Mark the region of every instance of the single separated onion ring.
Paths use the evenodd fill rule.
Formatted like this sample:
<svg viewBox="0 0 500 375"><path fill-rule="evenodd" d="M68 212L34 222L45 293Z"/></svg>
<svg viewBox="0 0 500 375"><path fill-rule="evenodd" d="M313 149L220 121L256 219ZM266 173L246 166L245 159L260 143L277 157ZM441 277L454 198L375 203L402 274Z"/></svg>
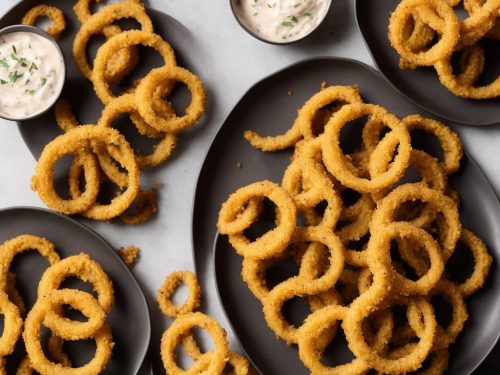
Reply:
<svg viewBox="0 0 500 375"><path fill-rule="evenodd" d="M196 277L196 275L188 271L172 272L165 280L158 292L157 300L162 311L166 315L172 318L175 318L181 315L194 311L199 307L201 299L201 288ZM185 303L179 306L174 305L171 299L175 291L181 284L185 284L188 287L189 293Z"/></svg>
<svg viewBox="0 0 500 375"><path fill-rule="evenodd" d="M172 375L181 375L187 373L177 365L174 352L178 342L184 336L194 327L199 327L206 331L211 337L214 343L215 349L206 354L210 356L210 362L203 374L210 375L217 375L222 373L229 358L228 343L226 339L226 333L214 319L198 312L180 315L163 334L161 342L161 354L164 365L168 373Z"/></svg>
<svg viewBox="0 0 500 375"><path fill-rule="evenodd" d="M111 38L99 48L94 63L94 67L92 73L92 80L95 92L99 99L105 104L109 103L115 96L111 91L109 84L105 79L105 73L108 62L116 52L123 48L139 45L140 44L154 49L159 52L167 66L176 66L176 60L174 52L169 43L162 39L159 35L140 30L129 30L121 33ZM170 83L165 95L174 87Z"/></svg>
<svg viewBox="0 0 500 375"><path fill-rule="evenodd" d="M201 80L195 75L186 69L175 66L171 65L151 70L146 77L141 80L136 90L136 95L139 114L150 126L160 131L174 134L193 126L201 117L205 110L206 94ZM158 116L154 103L154 94L158 87L169 82L181 82L185 84L191 93L191 102L185 110L185 114L181 116L174 115L167 117Z"/></svg>
<svg viewBox="0 0 500 375"><path fill-rule="evenodd" d="M321 143L323 152L323 160L326 167L333 176L344 185L361 192L376 192L390 186L398 180L403 174L408 165L410 157L411 147L409 134L405 126L393 115L383 108L379 106L371 104L350 104L343 107L332 116L325 128L325 132L322 137ZM354 174L354 167L342 152L340 145L340 131L349 122L367 115L371 118L388 126L399 141L398 152L388 170L380 175L369 180Z"/></svg>
<svg viewBox="0 0 500 375"><path fill-rule="evenodd" d="M63 12L59 9L53 6L45 5L40 5L32 8L25 14L21 21L22 24L34 26L39 17L48 17L51 21L51 25L45 30L48 34L57 39L66 28L66 21Z"/></svg>
<svg viewBox="0 0 500 375"><path fill-rule="evenodd" d="M228 198L228 199L222 206L217 224L220 233L225 234L230 234L229 239L232 245L240 255L252 258L267 258L275 256L282 252L286 247L293 234L296 224L296 210L292 199L286 190L271 182L267 181L261 181L239 189ZM280 219L276 227L252 242L249 241L242 231L234 232L235 228L228 225L238 219L238 215L241 209L246 206L252 198L262 198L266 197L276 204L277 208L277 215ZM246 229L251 225L251 221L245 225L240 225L238 229Z"/></svg>

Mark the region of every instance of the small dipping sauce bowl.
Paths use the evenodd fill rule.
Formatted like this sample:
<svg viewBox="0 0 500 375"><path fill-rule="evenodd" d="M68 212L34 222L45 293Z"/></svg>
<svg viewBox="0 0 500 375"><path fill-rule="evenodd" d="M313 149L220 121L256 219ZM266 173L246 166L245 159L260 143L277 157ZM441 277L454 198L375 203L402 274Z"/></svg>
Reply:
<svg viewBox="0 0 500 375"><path fill-rule="evenodd" d="M11 25L0 30L0 118L13 121L23 121L32 119L42 115L52 108L59 98L63 89L66 76L66 66L64 56L57 41L44 31L36 27L27 25Z"/></svg>
<svg viewBox="0 0 500 375"><path fill-rule="evenodd" d="M314 32L324 21L328 16L333 0L230 0L231 9L234 16L241 27L249 34L257 39L266 43L277 45L285 45L295 43L306 38Z"/></svg>

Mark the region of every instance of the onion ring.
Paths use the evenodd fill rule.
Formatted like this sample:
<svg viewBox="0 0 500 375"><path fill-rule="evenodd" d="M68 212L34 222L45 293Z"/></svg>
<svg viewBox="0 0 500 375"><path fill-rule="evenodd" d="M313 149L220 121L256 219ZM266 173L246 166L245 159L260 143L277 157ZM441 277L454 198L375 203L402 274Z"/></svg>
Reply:
<svg viewBox="0 0 500 375"><path fill-rule="evenodd" d="M112 92L108 84L105 79L105 73L107 65L109 61L115 53L123 48L134 46L139 44L150 47L159 52L167 66L176 66L176 60L174 52L170 45L158 35L140 30L129 30L121 33L111 38L99 48L94 63L94 67L92 73L92 80L95 92L101 101L105 104L109 103L115 96ZM171 84L166 92L170 92L173 87Z"/></svg>
<svg viewBox="0 0 500 375"><path fill-rule="evenodd" d="M329 172L339 181L346 186L362 192L376 192L391 185L401 177L409 163L411 147L409 134L405 126L394 116L381 107L370 104L350 104L342 107L330 120L325 128L325 132L322 137L323 161ZM339 145L340 131L347 123L368 114L372 118L385 124L393 131L399 142L398 151L390 168L384 173L370 180L357 176L353 172L353 166L346 158Z"/></svg>
<svg viewBox="0 0 500 375"><path fill-rule="evenodd" d="M390 17L388 36L391 44L405 61L418 66L430 66L442 59L450 57L459 39L459 34L460 26L459 21L452 8L444 2L439 0L402 0ZM415 52L406 45L403 30L405 25L417 9L419 17L426 15L433 16L439 20L438 24L441 37L439 41L429 49L425 51Z"/></svg>
<svg viewBox="0 0 500 375"><path fill-rule="evenodd" d="M40 5L32 8L25 14L21 21L22 24L34 26L38 18L43 17L48 17L51 21L51 25L45 30L48 34L57 39L66 28L66 21L63 12L59 9L53 6L45 5Z"/></svg>
<svg viewBox="0 0 500 375"><path fill-rule="evenodd" d="M186 69L171 64L171 65L151 70L147 76L142 79L136 90L136 94L138 110L142 118L152 127L158 130L169 133L177 133L190 127L197 123L203 114L205 109L206 95L202 82L198 77ZM191 102L185 110L185 114L182 116L173 115L165 118L157 114L153 100L154 94L159 86L168 82L181 82L185 84L191 93Z"/></svg>
<svg viewBox="0 0 500 375"><path fill-rule="evenodd" d="M220 233L225 234L229 234L229 241L239 254L251 258L267 258L275 256L282 252L286 247L293 234L296 224L296 210L292 199L286 190L271 182L267 181L262 181L239 189L229 197L227 201L222 205L217 225ZM246 236L241 232L236 233L228 232L227 223L231 223L237 216L241 207L245 207L249 200L256 197L267 197L277 205L277 213L281 219L276 227L251 243Z"/></svg>
<svg viewBox="0 0 500 375"><path fill-rule="evenodd" d="M166 315L172 318L176 318L180 316L194 311L200 306L201 296L201 288L196 277L196 275L188 271L178 271L170 274L165 280L158 292L157 298L161 311ZM174 293L181 284L186 284L189 290L189 294L185 303L179 306L175 305L171 300Z"/></svg>
<svg viewBox="0 0 500 375"><path fill-rule="evenodd" d="M133 18L140 24L143 32L153 33L153 25L142 4L128 1L129 2L120 2L113 4L107 6L87 19L82 25L77 33L73 42L73 56L76 64L81 73L88 79L92 79L92 70L88 61L86 53L87 45L92 35L102 32L115 21L125 18ZM106 67L108 70L109 62Z"/></svg>

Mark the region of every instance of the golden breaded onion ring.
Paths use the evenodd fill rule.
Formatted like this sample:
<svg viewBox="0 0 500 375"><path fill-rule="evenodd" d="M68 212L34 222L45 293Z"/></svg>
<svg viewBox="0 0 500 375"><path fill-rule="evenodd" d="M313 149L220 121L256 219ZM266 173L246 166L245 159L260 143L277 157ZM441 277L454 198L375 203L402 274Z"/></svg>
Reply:
<svg viewBox="0 0 500 375"><path fill-rule="evenodd" d="M94 63L94 67L92 73L92 80L95 92L101 101L105 104L109 103L111 99L115 97L105 79L105 73L107 65L112 56L118 51L123 48L138 45L143 45L154 49L159 52L167 66L176 66L176 60L174 52L169 43L164 40L159 35L140 30L129 30L121 33L111 38L99 48ZM173 86L170 83L168 93Z"/></svg>
<svg viewBox="0 0 500 375"><path fill-rule="evenodd" d="M113 122L120 114L127 113L131 115L138 114L138 104L134 94L125 94L112 100L104 107L96 126L111 127ZM160 142L154 146L154 150L152 154L148 155L142 155L136 152L136 158L140 169L158 166L167 160L171 154L177 142L177 135L170 133L162 133L162 138ZM111 159L108 153L97 154L101 167L105 170L107 175L111 174L116 175L122 173ZM115 172L111 170L116 169Z"/></svg>
<svg viewBox="0 0 500 375"><path fill-rule="evenodd" d="M227 201L222 205L219 215L217 226L221 234L229 234L229 241L239 254L246 257L255 258L267 258L275 256L282 252L286 248L288 243L291 238L296 226L296 209L292 199L287 191L276 184L269 181L263 181L248 185L239 189L229 197ZM252 198L264 198L268 198L276 205L277 215L279 219L276 227L252 242L251 243L242 231L250 226L253 222L241 222L236 226L230 226L236 219L238 222L238 215L241 209L247 206Z"/></svg>
<svg viewBox="0 0 500 375"><path fill-rule="evenodd" d="M37 251L41 255L52 265L60 261L60 256L55 250L54 245L49 241L47 239L32 235L21 235L6 241L0 245L0 290L6 290L7 288L9 270L14 257L26 251L33 250Z"/></svg>
<svg viewBox="0 0 500 375"><path fill-rule="evenodd" d="M33 179L33 187L43 201L52 209L58 212L69 214L83 213L86 217L101 220L108 220L121 214L131 205L139 190L139 169L133 151L123 136L117 130L86 124L56 138L45 147L39 159ZM96 203L97 195L99 188L99 182L96 162L91 152L82 152L100 148L105 149L124 168L128 171L127 190L117 197L113 199L109 205L101 205ZM62 199L57 193L53 184L53 165L63 156L69 154L78 154L90 164L89 168L84 168L87 188L81 196L70 200Z"/></svg>
<svg viewBox="0 0 500 375"><path fill-rule="evenodd" d="M383 271L390 279L396 291L403 295L426 295L431 289L435 287L441 278L444 270L444 262L440 247L436 241L424 230L418 227L405 222L395 222L379 228L371 234L370 245L378 248L378 254L371 254L371 265L378 270L377 273ZM407 278L395 270L393 264L390 253L391 241L395 239L410 239L416 243L425 250L429 258L430 266L425 274L419 275L419 279L414 281Z"/></svg>
<svg viewBox="0 0 500 375"><path fill-rule="evenodd" d="M175 375L180 375L188 373L202 373L208 375L217 375L222 373L229 358L229 354L228 343L226 339L226 333L214 319L198 312L184 314L178 317L163 334L161 342L161 355L164 366L168 374ZM191 331L194 327L200 327L210 335L213 341L215 347L211 352L203 354L210 357L210 362L207 367L204 363L200 364L200 359L193 365L199 368L205 366L204 371L195 372L193 367L188 372L180 368L176 362L175 349L181 338Z"/></svg>
<svg viewBox="0 0 500 375"><path fill-rule="evenodd" d="M135 68L139 60L139 48L135 47L126 48L119 50L109 61L106 72L106 82L113 84L117 84ZM84 24L88 19L92 17L92 13L90 7L91 0L78 0L75 4L73 8L81 24ZM110 25L103 28L98 32L102 33L105 38L108 39L122 32L122 29L117 25ZM128 2L133 2L141 4L141 0L125 0ZM102 0L96 0L97 4Z"/></svg>
<svg viewBox="0 0 500 375"><path fill-rule="evenodd" d="M442 214L448 227L441 242L443 259L447 260L455 250L455 247L461 233L461 224L459 218L457 206L453 200L442 193L427 187L421 184L405 184L397 187L391 192L379 203L370 223L370 228L374 231L378 231L394 221L394 213L396 209L406 202L420 200L429 205Z"/></svg>
<svg viewBox="0 0 500 375"><path fill-rule="evenodd" d="M65 258L47 269L42 276L38 286L38 294L39 298L49 294L54 290L59 289L64 280L70 277L76 277L85 282L92 284L93 289L97 294L97 299L100 305L105 312L109 312L114 302L114 292L111 280L100 265L86 254L83 253Z"/></svg>
<svg viewBox="0 0 500 375"><path fill-rule="evenodd" d="M423 320L423 329L418 332L419 341L410 348L404 355L393 358L389 355L373 350L371 346L366 342L361 325L363 321L376 311L380 311L381 306L376 307L370 303L364 303L367 299L359 299L352 304L342 324L348 343L349 349L358 357L365 361L370 367L382 372L389 373L401 373L415 371L420 368L421 364L432 350L435 333L437 325L433 310L432 305L423 298L418 296L410 297L396 297L385 302L384 305L389 307L393 304L403 304L409 306L414 305Z"/></svg>
<svg viewBox="0 0 500 375"><path fill-rule="evenodd" d="M30 362L33 369L40 373L68 375L77 374L96 374L102 371L111 358L112 349L114 345L110 327L107 323L102 326L102 328L93 335L96 345L96 350L93 358L86 364L78 368L68 367L58 363L54 363L45 356L41 343L41 331L45 316L46 310L44 304L37 303L32 309L25 320L25 325L23 335L27 353L30 359ZM50 295L46 297L50 299Z"/></svg>
<svg viewBox="0 0 500 375"><path fill-rule="evenodd" d="M439 142L444 156L444 160L440 164L446 174L449 175L454 173L459 169L461 159L463 155L463 149L460 139L456 133L444 124L436 120L423 117L419 115L411 115L404 118L402 121L410 133L416 130L421 130L435 136Z"/></svg>
<svg viewBox="0 0 500 375"><path fill-rule="evenodd" d="M475 86L455 75L453 69L451 62L451 56L437 61L434 65L440 81L449 91L458 96L471 99L477 99L475 100L496 98L500 96L500 76L490 83L483 86ZM474 46L473 48L481 49L481 46Z"/></svg>
<svg viewBox="0 0 500 375"><path fill-rule="evenodd" d="M106 322L106 315L102 308L95 298L89 293L73 289L59 289L50 292L50 298L44 297L36 303L41 304L45 310L45 316L43 324L53 332L56 336L65 340L82 340L94 335L99 331ZM59 311L63 305L71 306L75 310L79 311L88 319L82 322L62 317L54 311Z"/></svg>
<svg viewBox="0 0 500 375"><path fill-rule="evenodd" d="M410 157L411 147L409 134L405 126L393 115L383 108L379 106L371 104L352 104L344 106L332 116L325 128L325 132L322 136L321 142L323 153L323 160L326 167L333 176L344 185L361 192L376 192L390 186L402 177L408 165ZM389 169L384 173L371 179L364 178L357 175L354 167L350 161L344 155L340 146L340 131L349 122L367 115L376 120L388 126L399 141L397 154Z"/></svg>
<svg viewBox="0 0 500 375"><path fill-rule="evenodd" d="M489 272L492 262L492 258L488 251L483 241L472 232L466 229L463 229L459 240L468 247L474 259L474 270L470 276L463 282L457 285L463 295L466 297L470 296L482 287Z"/></svg>
<svg viewBox="0 0 500 375"><path fill-rule="evenodd" d="M71 215L87 210L95 203L99 191L100 181L99 183L100 174L98 164L94 155L90 152L90 143L86 140L78 137L72 138L72 150L70 151L63 147L73 135L67 136L68 133L56 138L45 147L39 159L32 181L32 189L37 192L42 200L50 208L58 212ZM75 157L83 168L85 180L85 191L77 199L65 199L59 196L54 185L54 176L53 167L57 161L69 152L75 152ZM75 129L73 134L80 133Z"/></svg>
<svg viewBox="0 0 500 375"><path fill-rule="evenodd" d="M142 79L136 90L136 99L139 113L144 120L152 127L160 131L174 134L191 127L197 123L205 111L206 95L205 90L201 81L197 76L186 69L170 65L151 70L146 77ZM181 82L186 85L191 94L191 99L190 103L187 107L183 116L172 115L167 117L159 116L155 108L154 101L154 94L159 86L169 82Z"/></svg>
<svg viewBox="0 0 500 375"><path fill-rule="evenodd" d="M22 24L34 26L38 18L43 17L48 17L51 21L51 25L45 30L48 34L57 39L66 28L66 21L63 12L59 9L53 6L45 5L40 5L32 8L25 14L21 21Z"/></svg>
<svg viewBox="0 0 500 375"><path fill-rule="evenodd" d="M404 60L416 66L430 66L442 59L449 57L453 52L455 45L458 43L460 26L459 21L452 8L444 2L440 0L402 0L390 17L388 37L392 45ZM405 42L403 30L405 25L417 10L419 17L423 17L427 15L438 21L438 25L431 25L440 27L437 31L441 34L441 39L428 50L413 52ZM426 23L426 17L422 20Z"/></svg>
<svg viewBox="0 0 500 375"><path fill-rule="evenodd" d="M0 291L0 315L3 315L3 331L0 340L0 358L10 355L14 350L17 342L21 334L23 322L18 307L10 301L8 296L4 291Z"/></svg>
<svg viewBox="0 0 500 375"><path fill-rule="evenodd" d="M192 312L200 306L201 298L201 288L195 274L189 271L177 271L179 272L174 272L167 276L158 292L157 301L162 312L166 315L172 318L176 318L184 314ZM188 296L184 304L180 305L175 305L171 299L174 293L181 284L185 284L188 288Z"/></svg>
<svg viewBox="0 0 500 375"><path fill-rule="evenodd" d="M299 158L292 162L285 172L283 179L282 185L290 194L293 198L298 211L306 213L309 210L314 210L314 207L323 201L328 204L319 222L314 224L334 229L340 217L342 210L342 203L326 173L321 164L310 158ZM298 191L298 179L302 179L302 185L308 184L309 189L306 191Z"/></svg>
<svg viewBox="0 0 500 375"><path fill-rule="evenodd" d="M145 10L143 5L131 2L118 2L107 6L87 19L82 25L77 33L73 42L73 56L76 64L81 73L88 79L92 79L92 71L86 55L87 45L92 35L102 32L103 28L112 24L116 21L125 18L134 18L141 26L141 28L144 32L153 33L153 26L151 21Z"/></svg>

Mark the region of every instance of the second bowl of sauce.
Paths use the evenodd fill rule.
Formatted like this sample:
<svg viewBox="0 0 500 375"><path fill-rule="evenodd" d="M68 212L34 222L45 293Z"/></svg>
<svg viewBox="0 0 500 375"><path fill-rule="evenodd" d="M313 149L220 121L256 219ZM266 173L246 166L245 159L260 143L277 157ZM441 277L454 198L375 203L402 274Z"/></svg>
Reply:
<svg viewBox="0 0 500 375"><path fill-rule="evenodd" d="M230 0L232 9L235 16L242 27L253 36L263 41L274 44L288 44L303 39L314 31L322 22L326 17L331 6L332 0Z"/></svg>

